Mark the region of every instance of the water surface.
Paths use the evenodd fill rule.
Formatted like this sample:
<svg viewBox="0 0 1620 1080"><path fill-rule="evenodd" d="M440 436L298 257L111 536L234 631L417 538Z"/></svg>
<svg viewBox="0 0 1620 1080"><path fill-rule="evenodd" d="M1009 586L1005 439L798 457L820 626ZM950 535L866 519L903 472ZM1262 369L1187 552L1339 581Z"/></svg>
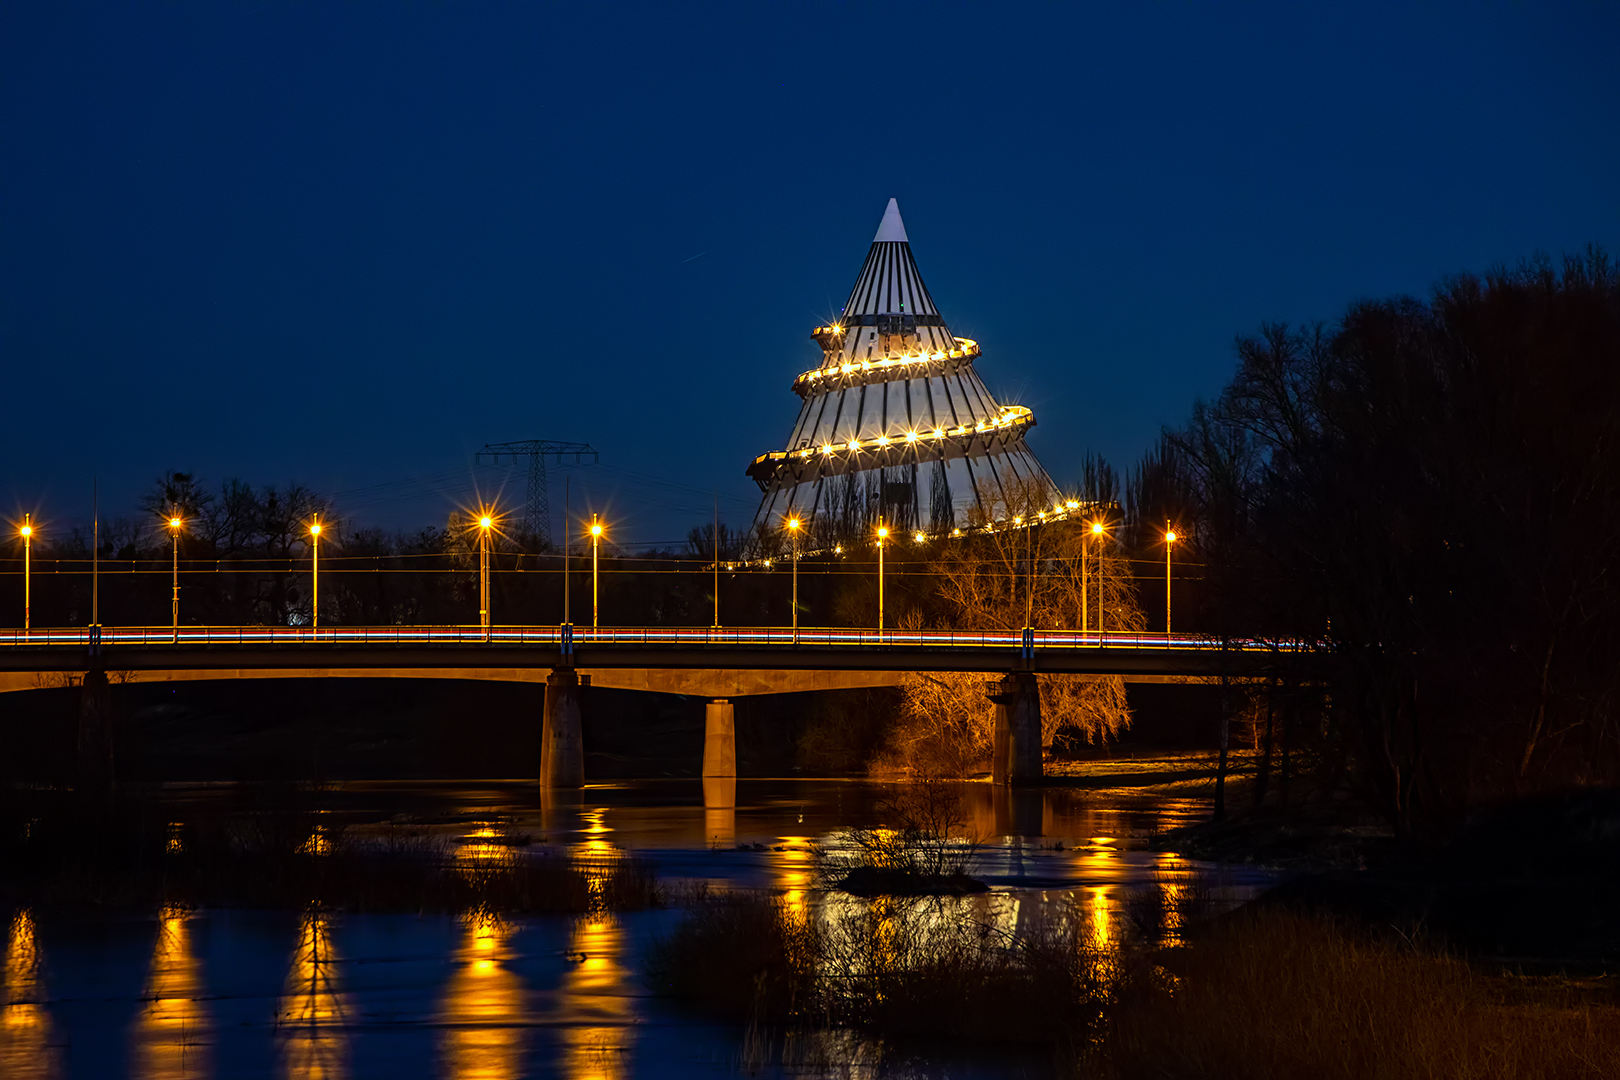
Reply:
<svg viewBox="0 0 1620 1080"><path fill-rule="evenodd" d="M996 1053L882 1060L871 1045L837 1036L790 1038L697 1020L649 994L638 973L649 941L682 916L675 910L516 919L217 910L100 916L26 909L7 913L0 1077L270 1077L597 1078L763 1076L1047 1076L1051 1062ZM848 826L881 824L889 786L859 781L785 779L703 786L695 780L603 784L555 799L524 783L380 783L335 785L318 793L331 826L364 831L403 820L474 846L495 825L541 844L593 852L635 851L668 880L777 890L806 911L826 902L814 887L811 850ZM983 784L964 784L963 832L981 841L976 871L994 891L970 900L976 917L1018 929L1058 908L1082 911L1103 941L1124 931L1130 896L1161 893L1174 931L1175 894L1189 863L1147 848L1150 835L1208 814L1207 800L1064 788L1013 792ZM243 790L227 784L164 789L178 821L243 799ZM1220 889L1234 903L1268 883L1267 874L1225 872Z"/></svg>

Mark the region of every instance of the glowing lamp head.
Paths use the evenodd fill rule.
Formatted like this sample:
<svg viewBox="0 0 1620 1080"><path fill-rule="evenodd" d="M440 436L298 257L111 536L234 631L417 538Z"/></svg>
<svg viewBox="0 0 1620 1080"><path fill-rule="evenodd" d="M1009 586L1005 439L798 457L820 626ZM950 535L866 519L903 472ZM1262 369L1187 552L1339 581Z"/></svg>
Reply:
<svg viewBox="0 0 1620 1080"><path fill-rule="evenodd" d="M33 531L31 526L25 525L20 528L20 534L25 538L30 537Z"/></svg>
<svg viewBox="0 0 1620 1080"><path fill-rule="evenodd" d="M877 531L877 535L879 539L886 539L889 534L889 530L885 527L880 527Z"/></svg>
<svg viewBox="0 0 1620 1080"><path fill-rule="evenodd" d="M791 518L787 523L788 528L795 531L799 529L801 524L798 518Z"/></svg>
<svg viewBox="0 0 1620 1080"><path fill-rule="evenodd" d="M599 537L603 532L603 527L599 524L593 524L590 529L591 535Z"/></svg>
<svg viewBox="0 0 1620 1080"><path fill-rule="evenodd" d="M168 523L171 528L178 529L181 525L181 519L178 517L172 517Z"/></svg>
<svg viewBox="0 0 1620 1080"><path fill-rule="evenodd" d="M1177 534L1173 531L1167 531L1165 538L1168 543L1174 543L1177 539Z"/></svg>
<svg viewBox="0 0 1620 1080"><path fill-rule="evenodd" d="M492 527L493 522L491 516L486 515L479 518L479 527L486 530Z"/></svg>
<svg viewBox="0 0 1620 1080"><path fill-rule="evenodd" d="M915 534L914 538L916 542L921 543L926 539L925 533L919 532Z"/></svg>
<svg viewBox="0 0 1620 1080"><path fill-rule="evenodd" d="M317 523L311 525L309 530L312 536L317 536L320 534L322 527Z"/></svg>
<svg viewBox="0 0 1620 1080"><path fill-rule="evenodd" d="M1104 526L1100 523L1094 522L1091 528L1091 532L1095 535L1101 535L1104 531Z"/></svg>

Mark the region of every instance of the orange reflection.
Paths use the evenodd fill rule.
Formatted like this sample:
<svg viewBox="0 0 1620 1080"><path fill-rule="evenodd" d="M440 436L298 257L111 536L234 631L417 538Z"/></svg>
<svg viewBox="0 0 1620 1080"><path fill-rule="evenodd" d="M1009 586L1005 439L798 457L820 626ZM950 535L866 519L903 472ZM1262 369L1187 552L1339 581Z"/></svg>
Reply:
<svg viewBox="0 0 1620 1080"><path fill-rule="evenodd" d="M728 846L735 842L736 830L736 792L737 782L735 777L702 777L704 809L705 844L715 846Z"/></svg>
<svg viewBox="0 0 1620 1080"><path fill-rule="evenodd" d="M335 1080L349 1075L349 1047L344 1027L348 1006L338 988L335 966L337 960L331 944L328 918L324 913L314 909L305 915L278 1014L277 1033L282 1045L282 1075L290 1080Z"/></svg>
<svg viewBox="0 0 1620 1080"><path fill-rule="evenodd" d="M446 990L439 1021L448 1027L442 1039L443 1075L450 1080L504 1080L520 1076L526 1029L523 1025L526 1007L521 979L506 966L512 956L508 943L512 928L491 916L481 915L467 919L463 941L457 957L458 968Z"/></svg>
<svg viewBox="0 0 1620 1080"><path fill-rule="evenodd" d="M560 995L564 1011L562 1075L572 1080L620 1080L630 1074L629 1052L633 1042L632 975L623 962L624 945L622 928L609 916L581 919L576 928L571 954L573 968L565 978Z"/></svg>
<svg viewBox="0 0 1620 1080"><path fill-rule="evenodd" d="M132 1037L131 1074L144 1080L208 1075L211 1071L210 1038L211 1018L203 1002L204 992L201 965L193 951L184 910L169 909L160 915L157 936L141 1010Z"/></svg>
<svg viewBox="0 0 1620 1080"><path fill-rule="evenodd" d="M11 921L4 973L5 1005L3 1020L0 1024L0 1076L54 1077L61 1074L61 1065L56 1048L50 1044L51 1017L42 1004L41 959L36 939L36 929L31 912L25 909L17 913Z"/></svg>
<svg viewBox="0 0 1620 1080"><path fill-rule="evenodd" d="M1111 886L1099 886L1091 890L1089 906L1091 923L1095 946L1106 947L1111 943L1111 916L1109 893Z"/></svg>
<svg viewBox="0 0 1620 1080"><path fill-rule="evenodd" d="M785 847L772 862L774 888L781 891L784 906L788 913L801 922L808 918L810 889L813 885L816 859L814 846L815 838L807 836L784 836L779 838L779 844Z"/></svg>

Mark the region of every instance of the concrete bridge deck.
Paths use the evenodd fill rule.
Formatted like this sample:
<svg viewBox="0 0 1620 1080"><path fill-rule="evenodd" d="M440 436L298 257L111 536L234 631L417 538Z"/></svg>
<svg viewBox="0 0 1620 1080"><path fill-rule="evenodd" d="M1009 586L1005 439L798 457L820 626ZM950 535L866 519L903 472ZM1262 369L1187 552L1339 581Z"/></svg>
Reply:
<svg viewBox="0 0 1620 1080"><path fill-rule="evenodd" d="M900 684L907 672L1115 674L1139 682L1251 676L1263 670L1279 653L1300 651L1298 643L1251 640L1221 642L1193 635L1059 631L982 631L738 628L452 627L180 627L102 628L98 636L86 628L0 632L0 691L55 685L89 668L94 641L100 666L127 681L186 681L245 678L390 677L542 682L559 668L589 675L596 686L721 697Z"/></svg>
<svg viewBox="0 0 1620 1080"><path fill-rule="evenodd" d="M1285 653L1311 652L1308 644L1257 640L1221 641L1190 635L1039 630L983 631L739 628L587 628L564 625L504 627L194 627L74 628L0 632L0 691L81 684L79 746L81 782L97 788L111 783L112 682L334 677L474 678L546 684L542 724L541 784L568 789L583 785L582 685L590 685L707 696L704 778L736 778L732 696L901 684L910 672L963 672L1000 676L986 692L996 711L992 774L998 783L1035 783L1041 775L1041 724L1037 674L1093 674L1155 681L1248 678L1263 674Z"/></svg>

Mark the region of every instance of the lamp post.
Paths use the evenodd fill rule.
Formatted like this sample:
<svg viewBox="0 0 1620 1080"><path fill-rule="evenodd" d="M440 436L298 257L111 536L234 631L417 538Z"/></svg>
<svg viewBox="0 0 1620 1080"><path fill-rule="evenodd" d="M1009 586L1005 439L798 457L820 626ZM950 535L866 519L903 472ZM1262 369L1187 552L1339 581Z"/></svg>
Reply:
<svg viewBox="0 0 1620 1080"><path fill-rule="evenodd" d="M720 522L718 508L718 494L715 498L714 527L713 537L714 543L714 571L713 592L714 614L713 628L718 630L720 626L719 587L720 555Z"/></svg>
<svg viewBox="0 0 1620 1080"><path fill-rule="evenodd" d="M31 522L31 514L25 514L24 522L20 529L20 534L24 540L25 552L25 586L24 609L24 629L26 633L31 627L31 540L33 529Z"/></svg>
<svg viewBox="0 0 1620 1080"><path fill-rule="evenodd" d="M1032 627L1033 617L1033 593L1035 582L1035 565L1033 559L1033 532L1035 521L1031 520L1026 529L1026 616L1023 627L1028 628Z"/></svg>
<svg viewBox="0 0 1620 1080"><path fill-rule="evenodd" d="M313 517L309 530L312 540L312 629L318 630L318 615L319 611L318 598L318 545L322 526L318 523L318 514Z"/></svg>
<svg viewBox="0 0 1620 1080"><path fill-rule="evenodd" d="M791 534L793 547L792 556L792 621L793 643L798 644L797 568L799 557L799 531L801 527L801 521L795 516L786 523Z"/></svg>
<svg viewBox="0 0 1620 1080"><path fill-rule="evenodd" d="M484 513L478 518L480 550L480 624L486 641L490 640L491 633L489 576L490 530L493 524L493 519L490 514Z"/></svg>
<svg viewBox="0 0 1620 1080"><path fill-rule="evenodd" d="M889 531L887 527L880 523L877 532L878 561L879 565L878 598L879 603L878 620L877 627L881 635L884 626L884 542L888 535Z"/></svg>
<svg viewBox="0 0 1620 1080"><path fill-rule="evenodd" d="M593 629L598 626L598 576L599 542L603 532L603 526L594 513L590 531L592 538L592 581Z"/></svg>
<svg viewBox="0 0 1620 1080"><path fill-rule="evenodd" d="M1101 542L1105 532L1105 526L1100 522L1092 522L1091 532L1098 546L1097 556L1098 560L1097 584L1098 590L1098 624L1097 629L1100 636L1104 630L1104 603L1103 558Z"/></svg>
<svg viewBox="0 0 1620 1080"><path fill-rule="evenodd" d="M1167 521L1165 536L1166 572L1166 632L1167 638L1171 632L1171 556L1172 548L1178 537Z"/></svg>
<svg viewBox="0 0 1620 1080"><path fill-rule="evenodd" d="M171 531L173 544L172 592L172 624L173 642L178 643L179 588L178 579L178 539L183 520L173 508L167 524Z"/></svg>

